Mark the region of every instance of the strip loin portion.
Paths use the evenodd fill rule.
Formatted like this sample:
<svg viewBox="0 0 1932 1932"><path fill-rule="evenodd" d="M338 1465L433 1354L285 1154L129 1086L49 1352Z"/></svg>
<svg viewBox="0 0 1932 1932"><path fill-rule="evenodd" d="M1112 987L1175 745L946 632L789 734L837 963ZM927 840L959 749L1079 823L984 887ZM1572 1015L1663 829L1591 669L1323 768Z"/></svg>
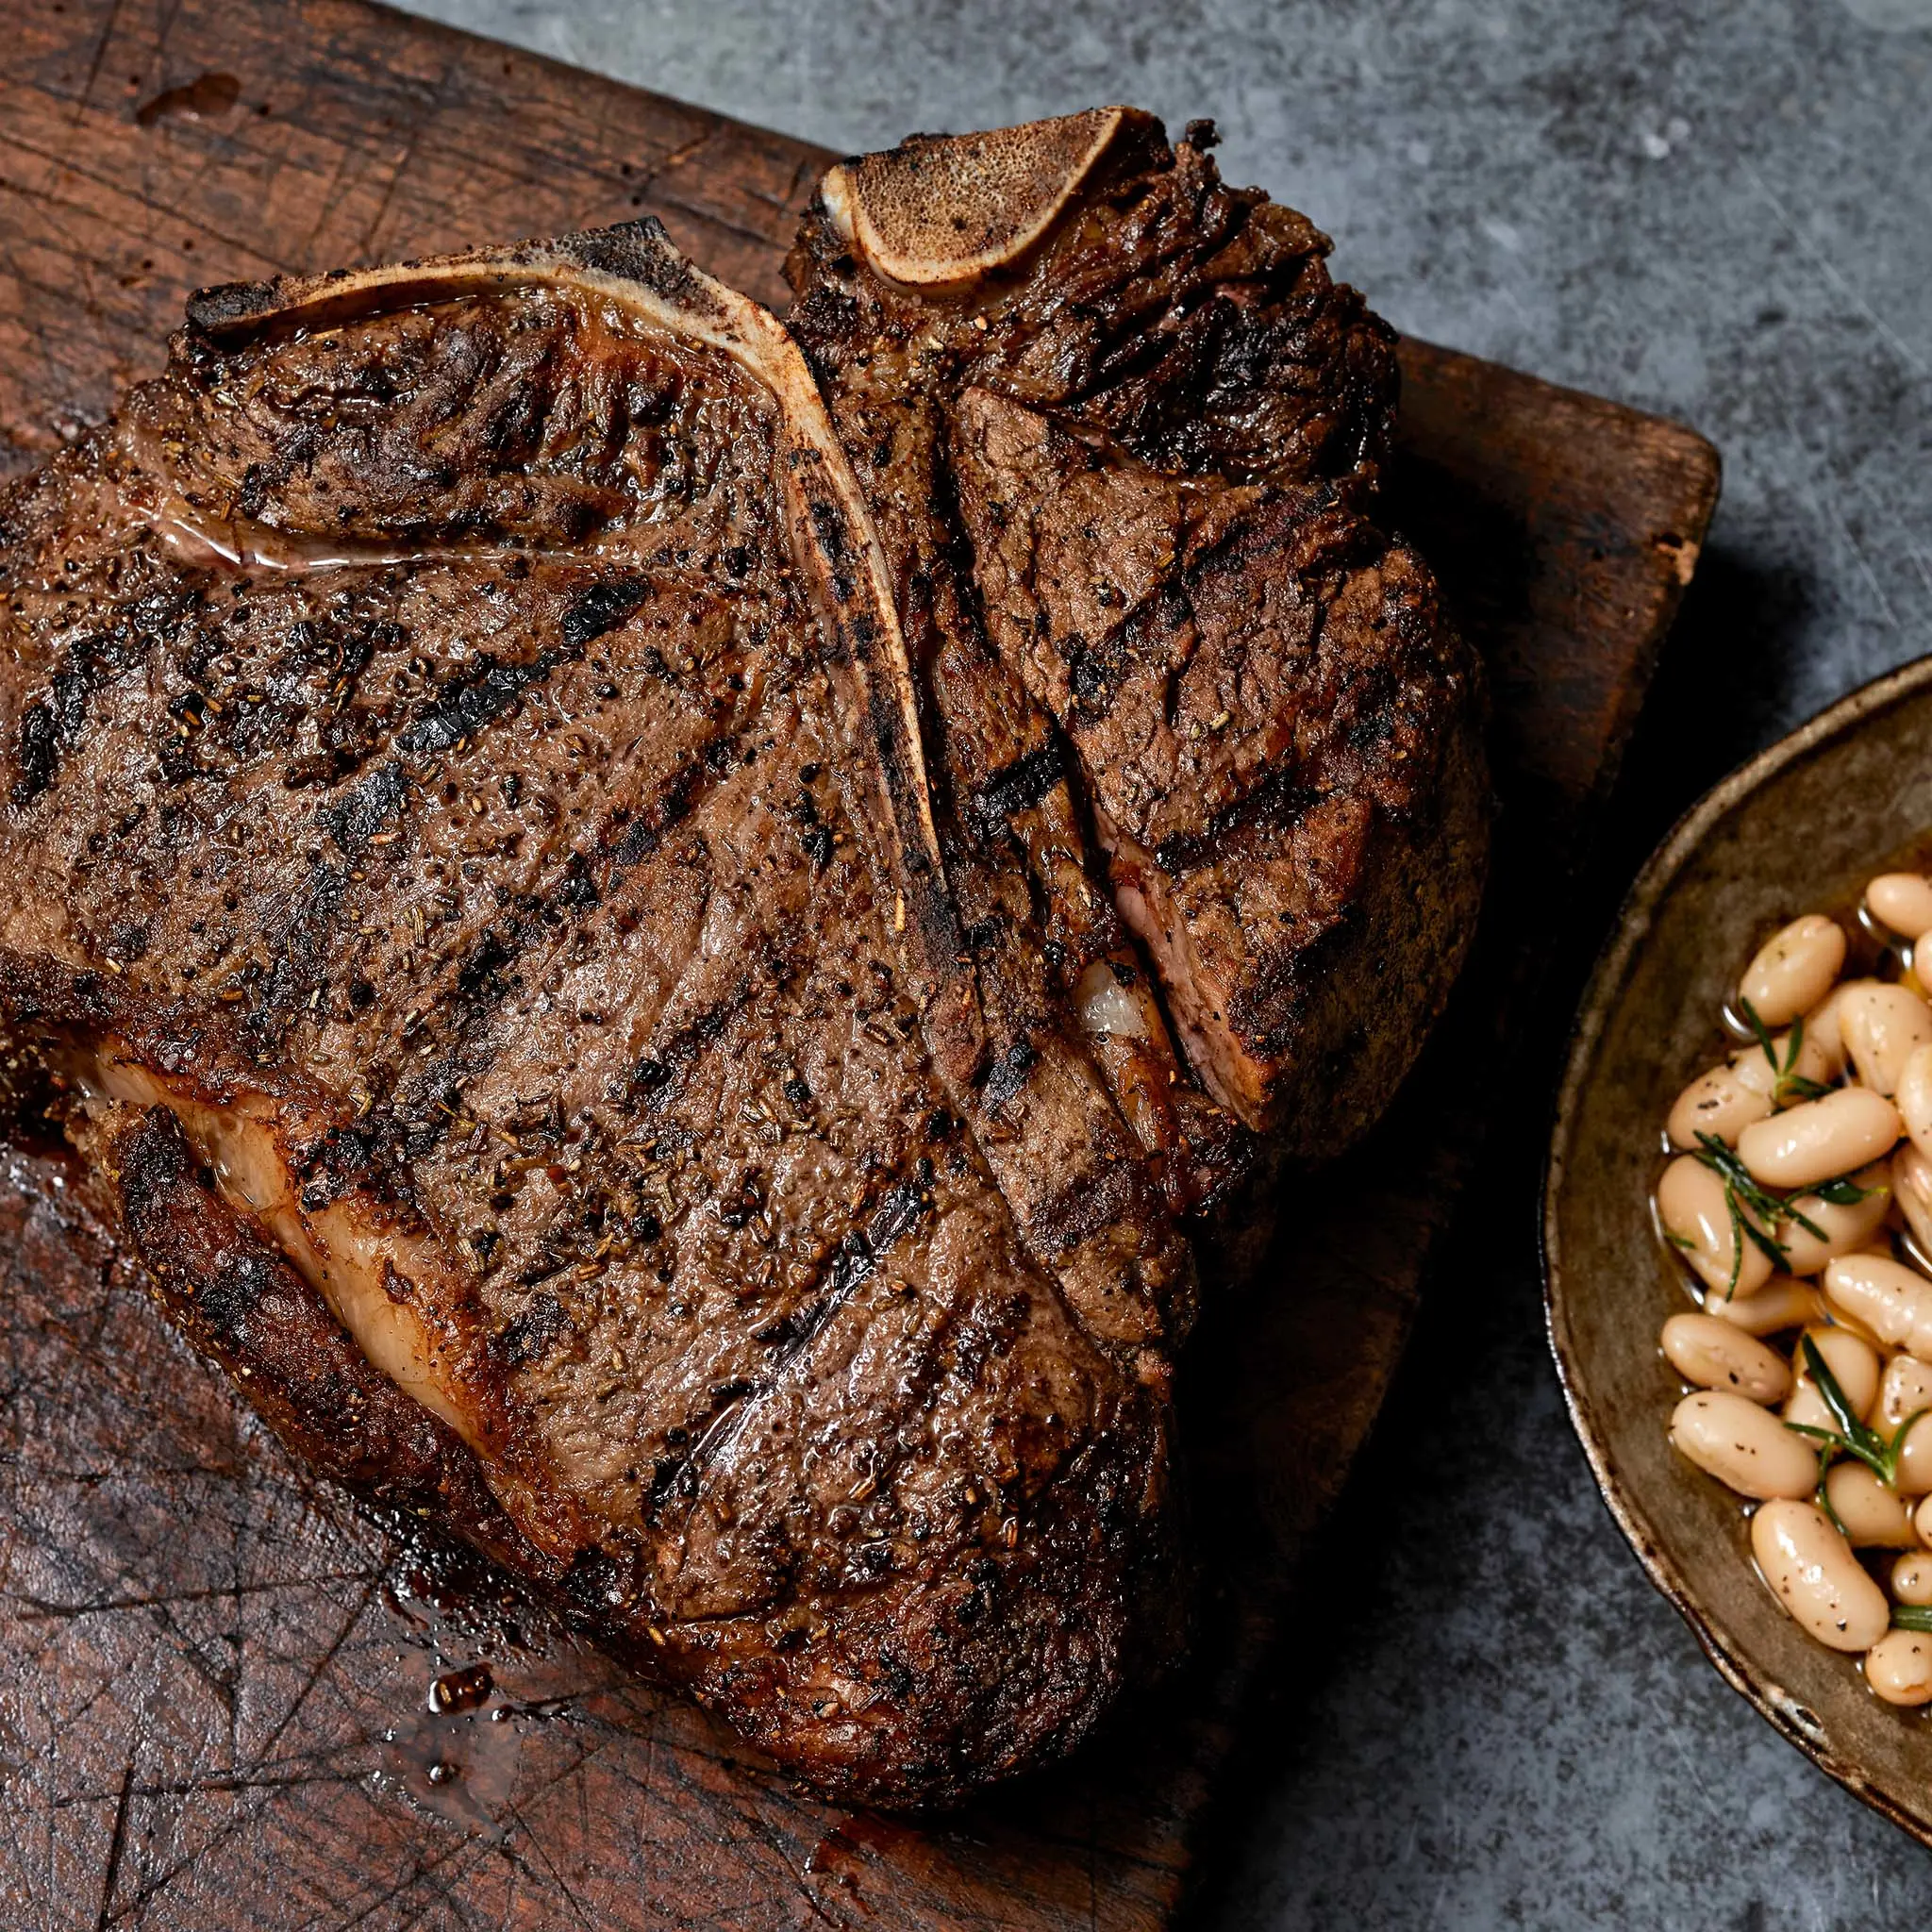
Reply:
<svg viewBox="0 0 1932 1932"><path fill-rule="evenodd" d="M701 277L643 225L536 247L197 298L166 374L0 508L8 654L0 728L14 754L5 820L0 1010L40 1055L68 1129L170 1312L301 1455L370 1492L430 1508L824 1789L879 1803L934 1802L1069 1748L1167 1617L1168 1354L1191 1305L1188 1249L1074 1033L1034 1058L1011 1056L964 940L930 806L920 709L869 521L801 357L773 318Z"/></svg>

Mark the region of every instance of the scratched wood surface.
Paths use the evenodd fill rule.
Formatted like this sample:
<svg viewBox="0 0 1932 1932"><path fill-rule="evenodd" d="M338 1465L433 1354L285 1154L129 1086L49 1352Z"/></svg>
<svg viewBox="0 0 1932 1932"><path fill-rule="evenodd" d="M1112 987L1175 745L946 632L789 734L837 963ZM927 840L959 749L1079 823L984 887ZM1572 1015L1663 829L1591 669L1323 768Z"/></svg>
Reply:
<svg viewBox="0 0 1932 1932"><path fill-rule="evenodd" d="M936 1824L849 1815L800 1797L694 1711L639 1687L494 1592L488 1578L306 1479L171 1337L103 1242L64 1213L57 1171L22 1158L0 1179L0 1919L8 1927L275 1928L785 1926L1152 1927L1170 1923L1214 1813L1215 1791L1309 1536L1374 1415L1476 1146L1496 1083L1464 1076L1519 1021L1550 925L1525 887L1574 858L1631 724L1716 493L1715 454L1687 431L1464 357L1408 344L1399 519L1434 557L1491 666L1504 830L1478 957L1448 1023L1372 1145L1287 1205L1287 1233L1254 1282L1221 1296L1183 1368L1182 1412L1203 1559L1195 1662L1165 1686L1131 1697L1101 1740L1070 1765ZM0 475L28 467L158 364L187 290L208 281L358 263L655 212L697 260L767 301L783 302L780 258L824 156L798 142L348 0L11 0L0 69ZM482 1658L494 1683L479 1708L432 1716L425 1695L438 1672Z"/></svg>

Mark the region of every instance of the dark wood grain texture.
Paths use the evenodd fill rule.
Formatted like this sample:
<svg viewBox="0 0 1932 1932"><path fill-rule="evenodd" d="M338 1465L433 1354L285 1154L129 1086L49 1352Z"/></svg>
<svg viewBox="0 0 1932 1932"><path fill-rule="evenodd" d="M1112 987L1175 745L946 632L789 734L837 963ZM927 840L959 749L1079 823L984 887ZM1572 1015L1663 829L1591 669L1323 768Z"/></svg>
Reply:
<svg viewBox="0 0 1932 1932"><path fill-rule="evenodd" d="M1424 1064L1368 1146L1286 1200L1282 1236L1254 1282L1219 1299L1184 1367L1182 1403L1203 1570L1194 1663L1129 1704L1074 1764L937 1824L853 1817L799 1797L692 1710L643 1690L531 1620L475 1609L477 1583L304 1478L176 1341L102 1244L63 1219L52 1170L20 1161L0 1184L0 1924L172 1928L831 1926L1158 1927L1172 1919L1308 1535L1333 1498L1387 1387L1428 1267L1474 1158L1496 1083L1470 1077L1519 1024L1550 927L1542 914L1606 789L1716 496L1715 454L1684 429L1451 353L1409 343L1397 512L1438 566L1491 667L1504 826L1477 961ZM0 471L24 469L109 408L122 383L156 369L188 289L213 280L353 264L654 213L701 263L767 301L783 302L780 258L824 155L801 143L348 0L14 0L0 86ZM432 1718L424 1698L438 1667L490 1656L497 1686L484 1711ZM441 1758L463 1774L440 1787L425 1774Z"/></svg>

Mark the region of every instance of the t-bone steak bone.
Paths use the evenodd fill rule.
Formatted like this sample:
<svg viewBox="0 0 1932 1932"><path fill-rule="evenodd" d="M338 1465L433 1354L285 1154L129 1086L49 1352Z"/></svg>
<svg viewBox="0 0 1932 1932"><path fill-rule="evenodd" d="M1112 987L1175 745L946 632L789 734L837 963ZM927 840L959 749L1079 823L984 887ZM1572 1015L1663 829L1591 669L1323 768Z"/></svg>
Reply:
<svg viewBox="0 0 1932 1932"><path fill-rule="evenodd" d="M1085 488L1124 491L1144 525L1172 499L1178 536L1152 566L1162 610L1218 568L1272 612L1235 736L1367 808L1353 880L1423 845L1466 743L1467 677L1413 558L1368 532L1329 482L1226 476L1160 442L1213 409L1150 375L1141 431L936 363L922 498L900 505L804 304L793 334L681 259L650 223L506 250L198 295L163 375L0 502L1 798L0 1017L35 1075L21 1110L58 1121L168 1313L298 1455L377 1500L435 1515L828 1793L884 1805L934 1804L1065 1752L1174 1632L1169 1378L1195 1296L1187 1230L1250 1164L1270 1109L1246 1106L1186 987L1225 968L1207 938L1158 939L1136 950L1167 900L1123 885L1138 841L1199 788L1202 842L1261 754L1167 762L1155 807L1108 774L1129 705L1095 720L1058 694L1049 666L1078 647L1131 658L1096 625L1072 647L1058 596L1099 597L1102 567L1048 525ZM1022 233L984 235L967 300L900 276L912 329L1011 346L984 291L1059 255L1130 144L1147 178L1202 166L1138 116L1045 124L993 144ZM899 241L981 225L991 170L970 142L917 193L891 157L834 175L807 246L824 245L843 180L888 182L845 203ZM1324 668L1309 628L1357 649L1409 594L1409 658ZM1443 918L1429 976L1394 958L1382 984L1431 1006L1467 935ZM1087 579L1055 582L1009 549L1027 517ZM1364 765L1409 759L1409 791L1335 780L1339 736ZM1288 841L1321 808L1296 795L1251 820ZM1362 413L1314 375L1296 421Z"/></svg>
<svg viewBox="0 0 1932 1932"><path fill-rule="evenodd" d="M795 331L812 360L894 573L909 646L934 699L946 777L970 794L988 783L974 687L993 662L1034 709L1014 736L1064 745L1108 858L1119 915L1150 954L1192 1065L1216 1101L1293 1156L1334 1153L1374 1123L1413 1059L1460 969L1484 876L1490 808L1474 660L1441 615L1427 567L1369 521L1397 390L1392 334L1324 269L1327 242L1298 213L1220 181L1203 125L1172 147L1152 117L1117 107L977 137L921 138L831 171L791 258Z"/></svg>

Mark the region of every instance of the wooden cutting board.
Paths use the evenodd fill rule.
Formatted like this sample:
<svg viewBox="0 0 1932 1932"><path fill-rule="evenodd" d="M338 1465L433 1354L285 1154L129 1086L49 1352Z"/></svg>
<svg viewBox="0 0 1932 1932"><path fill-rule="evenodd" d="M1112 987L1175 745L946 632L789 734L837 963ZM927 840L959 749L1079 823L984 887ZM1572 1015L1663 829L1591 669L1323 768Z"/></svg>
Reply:
<svg viewBox="0 0 1932 1932"><path fill-rule="evenodd" d="M1183 1368L1182 1415L1203 1564L1196 1661L1161 1690L1138 1694L1075 1762L935 1824L854 1816L800 1797L695 1711L637 1686L519 1612L491 1607L489 1581L362 1516L292 1466L172 1337L99 1241L63 1222L52 1175L23 1161L0 1176L0 1921L10 1926L251 1927L1162 1926L1174 1913L1308 1539L1374 1415L1498 1091L1493 1074L1553 934L1547 908L1604 796L1716 497L1716 453L1684 428L1457 355L1408 343L1398 520L1435 560L1491 668L1503 829L1478 958L1425 1062L1372 1143L1284 1203L1282 1238L1257 1280L1213 1307ZM205 282L366 262L655 213L703 265L770 303L784 301L780 260L825 155L804 144L351 0L12 0L0 90L0 473L24 468L108 409L121 384L157 369L187 291ZM495 1683L480 1708L433 1715L425 1699L437 1672L482 1657Z"/></svg>

